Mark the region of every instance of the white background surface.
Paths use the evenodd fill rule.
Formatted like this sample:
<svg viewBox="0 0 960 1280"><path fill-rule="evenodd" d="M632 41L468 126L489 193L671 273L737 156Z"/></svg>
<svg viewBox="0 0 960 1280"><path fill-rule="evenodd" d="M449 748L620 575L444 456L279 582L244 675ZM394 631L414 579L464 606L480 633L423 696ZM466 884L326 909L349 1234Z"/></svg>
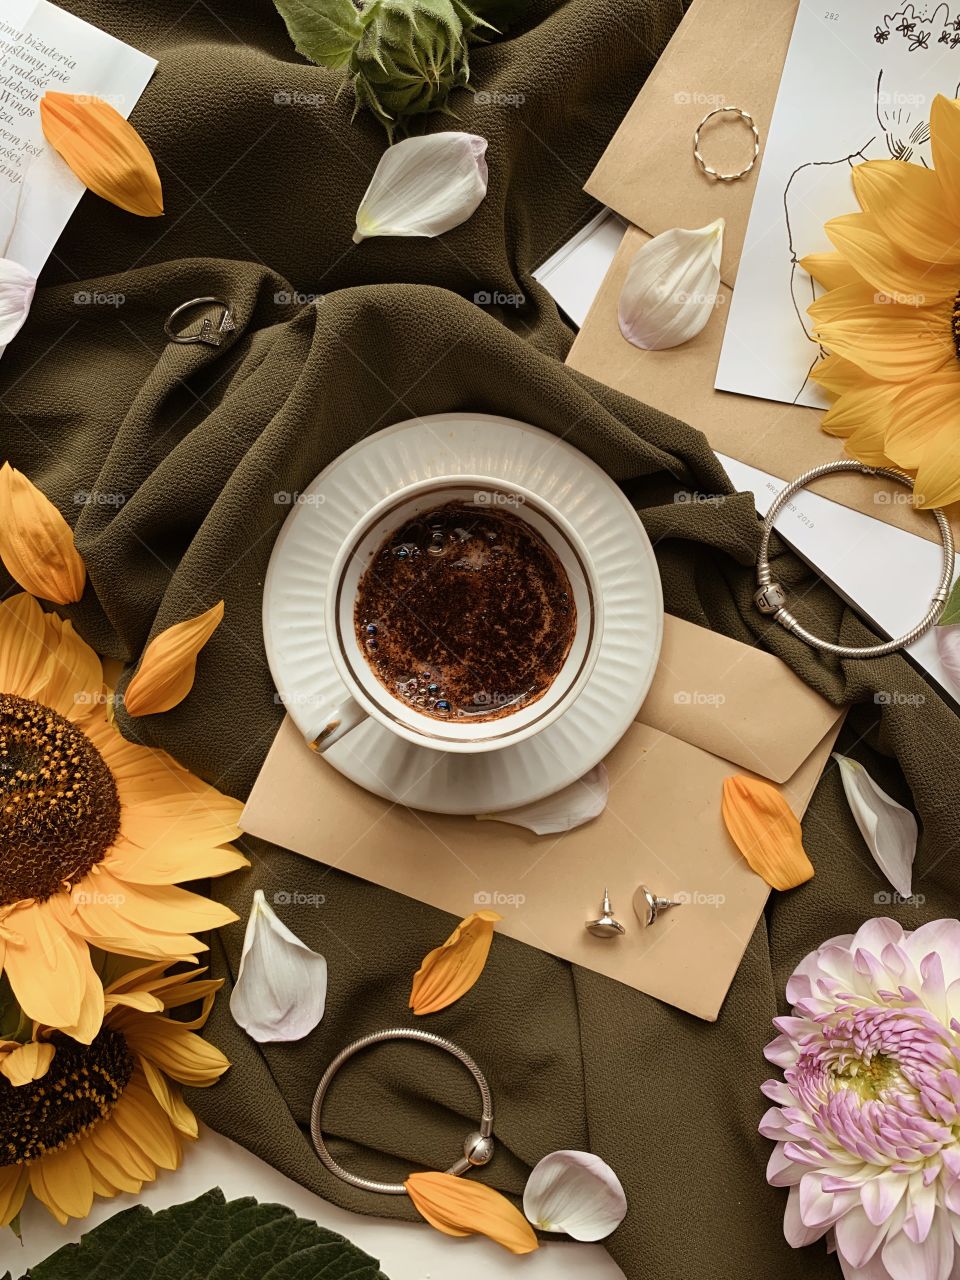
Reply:
<svg viewBox="0 0 960 1280"><path fill-rule="evenodd" d="M24 1245L20 1246L10 1231L0 1231L0 1275L8 1269L15 1278L63 1245L78 1240L82 1233L121 1210L140 1202L155 1211L193 1198L218 1185L228 1200L252 1195L262 1202L283 1203L302 1216L340 1233L378 1260L388 1280L484 1280L558 1280L622 1280L623 1274L601 1245L586 1245L557 1240L546 1243L534 1254L516 1257L497 1245L482 1238L453 1239L426 1225L390 1221L353 1214L330 1205L224 1137L202 1127L199 1142L187 1145L183 1167L176 1172L164 1173L138 1196L125 1195L112 1200L97 1199L88 1219L62 1228L37 1202L27 1203L22 1218Z"/></svg>

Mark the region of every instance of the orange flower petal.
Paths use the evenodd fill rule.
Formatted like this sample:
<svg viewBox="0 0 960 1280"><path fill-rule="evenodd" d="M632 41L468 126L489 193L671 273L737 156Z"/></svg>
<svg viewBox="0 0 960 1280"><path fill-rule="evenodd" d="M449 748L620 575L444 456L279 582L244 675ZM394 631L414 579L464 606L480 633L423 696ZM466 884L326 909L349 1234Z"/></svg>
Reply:
<svg viewBox="0 0 960 1280"><path fill-rule="evenodd" d="M413 980L409 1004L415 1015L423 1015L441 1010L459 999L475 984L485 965L492 941L494 923L503 918L497 912L482 910L472 914L463 920L444 943L426 956Z"/></svg>
<svg viewBox="0 0 960 1280"><path fill-rule="evenodd" d="M179 704L191 690L195 677L197 655L219 625L224 615L224 604L222 600L207 611L187 621L171 626L152 639L147 646L138 670L124 692L124 706L130 716L140 716L164 712Z"/></svg>
<svg viewBox="0 0 960 1280"><path fill-rule="evenodd" d="M856 365L840 356L828 355L817 364L811 373L811 379L829 393L838 396L850 390L862 389L868 385L874 385L874 381Z"/></svg>
<svg viewBox="0 0 960 1280"><path fill-rule="evenodd" d="M27 1041L0 1058L0 1072L13 1086L20 1086L41 1078L46 1074L56 1051L53 1043L40 1041Z"/></svg>
<svg viewBox="0 0 960 1280"><path fill-rule="evenodd" d="M128 212L147 217L160 216L163 212L162 189L157 169L149 150L132 125L114 108L102 100L86 96L47 91L40 102L40 116L44 136L88 189Z"/></svg>
<svg viewBox="0 0 960 1280"><path fill-rule="evenodd" d="M893 301L917 308L955 297L957 290L957 270L951 263L935 264L923 261L905 252L885 235L873 215L862 213L846 215L828 221L824 228L832 243L868 284Z"/></svg>
<svg viewBox="0 0 960 1280"><path fill-rule="evenodd" d="M890 460L885 451L885 433L891 422L900 388L894 384L876 383L845 392L822 418L821 427L827 433L845 440L847 451L868 466L889 465Z"/></svg>
<svg viewBox="0 0 960 1280"><path fill-rule="evenodd" d="M7 1227L21 1211L29 1184L29 1175L26 1167L21 1165L0 1166L0 1227Z"/></svg>
<svg viewBox="0 0 960 1280"><path fill-rule="evenodd" d="M79 601L83 592L86 576L84 565L75 547L70 527L53 503L24 475L5 462L0 469L0 559L13 579L30 594L62 605Z"/></svg>
<svg viewBox="0 0 960 1280"><path fill-rule="evenodd" d="M834 252L807 255L799 260L799 266L828 291L848 284L863 283L862 278L854 268L841 254Z"/></svg>
<svg viewBox="0 0 960 1280"><path fill-rule="evenodd" d="M861 206L871 214L879 230L904 252L926 262L960 264L960 234L952 219L946 215L942 185L936 173L919 165L891 159L870 161L853 166L852 175L854 189Z"/></svg>
<svg viewBox="0 0 960 1280"><path fill-rule="evenodd" d="M943 190L950 215L954 221L960 218L960 102L937 94L931 106L930 120L931 146L935 172Z"/></svg>
<svg viewBox="0 0 960 1280"><path fill-rule="evenodd" d="M4 968L15 997L26 1016L47 1026L58 1027L74 1026L80 1021L84 1005L90 993L88 979L92 966L86 943L67 932L46 908L47 904L31 904L14 908L0 923L6 944L3 959Z"/></svg>
<svg viewBox="0 0 960 1280"><path fill-rule="evenodd" d="M538 1249L538 1240L531 1226L519 1211L499 1192L481 1183L439 1172L412 1173L404 1184L413 1205L425 1220L439 1231L452 1236L485 1235L515 1254L525 1254Z"/></svg>
<svg viewBox="0 0 960 1280"><path fill-rule="evenodd" d="M814 336L831 352L851 362L876 381L908 382L933 372L956 359L950 328L949 309L914 307L891 302L867 285L847 285L829 292L812 304L808 311L814 322Z"/></svg>
<svg viewBox="0 0 960 1280"><path fill-rule="evenodd" d="M770 783L742 775L725 777L723 786L722 813L725 824L734 842L752 869L774 888L780 890L791 889L813 877L814 869L802 845L800 824L779 791Z"/></svg>

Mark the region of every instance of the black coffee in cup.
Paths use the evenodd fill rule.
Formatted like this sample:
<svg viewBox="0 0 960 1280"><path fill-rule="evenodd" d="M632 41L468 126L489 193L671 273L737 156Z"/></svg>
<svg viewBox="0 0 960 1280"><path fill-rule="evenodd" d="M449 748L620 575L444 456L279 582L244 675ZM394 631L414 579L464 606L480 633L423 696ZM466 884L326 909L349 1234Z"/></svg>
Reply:
<svg viewBox="0 0 960 1280"><path fill-rule="evenodd" d="M359 582L354 614L357 640L376 676L389 692L433 719L485 721L507 716L543 696L563 666L577 628L576 608L567 574L554 551L534 529L508 507L510 495L491 493L483 506L452 502L425 513L384 540Z"/></svg>

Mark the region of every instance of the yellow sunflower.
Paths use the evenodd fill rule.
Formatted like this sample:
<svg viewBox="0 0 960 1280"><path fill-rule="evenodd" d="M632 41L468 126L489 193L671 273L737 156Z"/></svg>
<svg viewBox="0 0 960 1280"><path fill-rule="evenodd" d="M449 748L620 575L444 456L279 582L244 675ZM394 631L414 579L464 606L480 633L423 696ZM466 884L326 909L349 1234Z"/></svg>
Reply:
<svg viewBox="0 0 960 1280"><path fill-rule="evenodd" d="M0 1228L18 1216L29 1190L61 1223L88 1215L95 1195L111 1198L122 1191L136 1193L161 1170L179 1167L183 1140L198 1137L197 1121L172 1082L201 1087L213 1084L230 1065L225 1056L194 1032L205 1022L219 981L199 980L203 969L167 976L168 961L127 973L106 987L104 1023L90 1044L82 1044L58 1031L38 1026L29 1042L0 1042ZM165 1017L168 1009L203 1000L201 1015L188 1023Z"/></svg>
<svg viewBox="0 0 960 1280"><path fill-rule="evenodd" d="M32 597L22 593L0 604L0 967L26 1017L90 1045L100 1029L105 1007L102 984L91 962L89 947L150 960L194 959L206 946L193 935L237 919L229 909L175 885L179 881L223 875L248 863L228 842L237 837L240 804L194 777L164 753L128 742L107 719L107 693L100 659L77 635L70 623L43 611Z"/></svg>
<svg viewBox="0 0 960 1280"><path fill-rule="evenodd" d="M960 101L936 97L930 118L933 169L897 160L868 161L852 168L854 190L862 212L831 220L824 228L838 253L813 255L800 263L828 291L809 308L816 339L830 354L811 376L837 399L822 421L825 431L844 439L846 451L868 465L894 465L914 475L917 506L943 506L960 500Z"/></svg>

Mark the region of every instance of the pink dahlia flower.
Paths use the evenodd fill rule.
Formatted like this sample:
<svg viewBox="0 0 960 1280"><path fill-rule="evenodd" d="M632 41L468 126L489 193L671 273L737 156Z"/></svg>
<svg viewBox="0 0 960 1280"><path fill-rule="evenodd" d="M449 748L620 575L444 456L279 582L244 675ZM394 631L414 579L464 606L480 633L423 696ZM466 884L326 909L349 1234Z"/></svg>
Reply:
<svg viewBox="0 0 960 1280"><path fill-rule="evenodd" d="M785 988L794 1016L774 1019L781 1034L765 1048L765 1057L783 1069L785 1081L768 1080L762 1090L775 1104L763 1117L759 1132L777 1142L766 1171L771 1185L790 1187L783 1227L787 1241L796 1248L825 1237L829 1249L836 1248L845 1280L960 1280L960 996L960 921L943 919L906 933L894 920L881 918L866 922L856 934L833 938L802 960Z"/></svg>

